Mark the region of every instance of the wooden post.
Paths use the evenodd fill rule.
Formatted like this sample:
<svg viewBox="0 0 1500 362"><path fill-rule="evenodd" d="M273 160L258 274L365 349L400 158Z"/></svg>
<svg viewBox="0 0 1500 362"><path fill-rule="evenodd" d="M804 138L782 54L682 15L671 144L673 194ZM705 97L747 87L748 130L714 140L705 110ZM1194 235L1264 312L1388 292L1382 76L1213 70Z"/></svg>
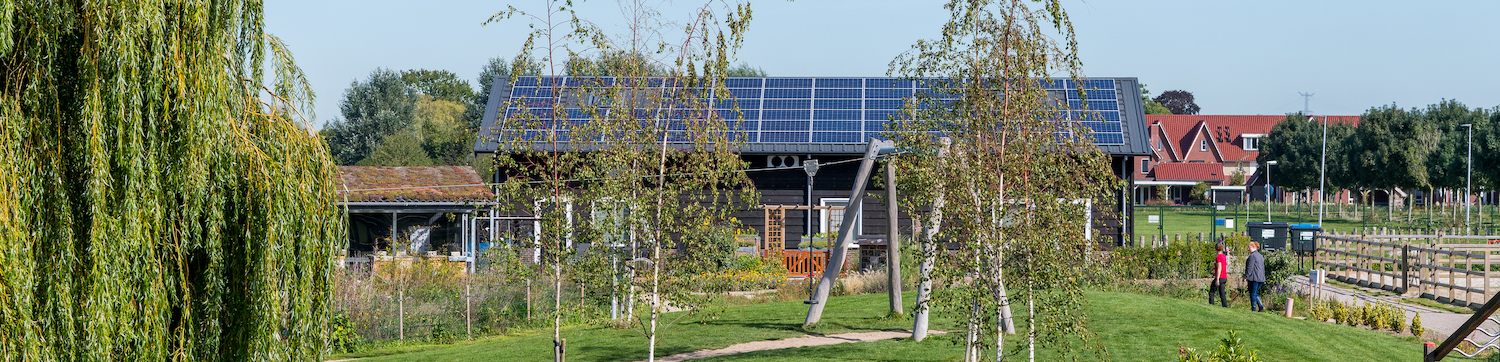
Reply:
<svg viewBox="0 0 1500 362"><path fill-rule="evenodd" d="M887 242L887 258L888 292L889 306L891 315L904 315L904 308L902 298L902 275L900 254L899 223L898 203L895 176L895 168L893 160L887 160L886 165L887 214L888 229Z"/></svg>
<svg viewBox="0 0 1500 362"><path fill-rule="evenodd" d="M1456 291L1454 287L1456 286L1455 273L1451 271L1457 267L1455 258L1453 254L1454 248L1448 247L1447 261L1446 265L1449 269L1448 275L1449 295L1448 295L1450 303L1454 302L1456 295Z"/></svg>
<svg viewBox="0 0 1500 362"><path fill-rule="evenodd" d="M1409 290L1409 272L1410 268L1409 261L1409 257L1410 245L1402 244L1401 255L1401 262L1399 266L1401 269L1401 277L1399 293L1404 294Z"/></svg>
<svg viewBox="0 0 1500 362"><path fill-rule="evenodd" d="M471 285L466 283L465 287L465 315L466 333L467 339L472 339L472 318L471 295L472 294Z"/></svg>
<svg viewBox="0 0 1500 362"><path fill-rule="evenodd" d="M404 340L404 290L398 287L398 296L397 300L398 304L398 336L400 340ZM399 264L397 267L399 268Z"/></svg>

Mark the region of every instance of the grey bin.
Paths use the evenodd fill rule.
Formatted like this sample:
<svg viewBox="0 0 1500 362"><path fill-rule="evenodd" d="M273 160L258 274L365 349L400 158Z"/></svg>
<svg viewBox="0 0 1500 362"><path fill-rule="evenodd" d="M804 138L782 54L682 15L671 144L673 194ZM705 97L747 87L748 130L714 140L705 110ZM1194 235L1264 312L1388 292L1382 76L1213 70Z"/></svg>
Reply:
<svg viewBox="0 0 1500 362"><path fill-rule="evenodd" d="M1272 250L1281 250L1286 248L1289 225L1285 222L1246 222L1246 229L1249 235L1252 240L1259 243L1263 249ZM1244 247L1236 245L1234 247Z"/></svg>
<svg viewBox="0 0 1500 362"><path fill-rule="evenodd" d="M1300 224L1294 224L1289 226L1289 231L1292 241L1292 250L1298 252L1313 252L1315 247L1314 238L1321 233L1322 230L1319 224L1313 224L1304 223Z"/></svg>

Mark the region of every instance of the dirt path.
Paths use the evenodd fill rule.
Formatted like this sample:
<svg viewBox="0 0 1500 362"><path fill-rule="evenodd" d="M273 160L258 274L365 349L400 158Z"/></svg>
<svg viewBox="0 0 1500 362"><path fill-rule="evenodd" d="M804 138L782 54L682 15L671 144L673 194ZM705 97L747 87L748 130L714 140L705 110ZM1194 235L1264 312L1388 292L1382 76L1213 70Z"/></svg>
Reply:
<svg viewBox="0 0 1500 362"><path fill-rule="evenodd" d="M664 362L671 362L722 356L757 351L860 342L867 342L910 337L911 331L896 331L860 332L829 335L810 335L778 340L750 342L733 345L725 348L712 350L704 350L668 356L657 359ZM942 331L930 331L930 335L938 335L947 333Z"/></svg>

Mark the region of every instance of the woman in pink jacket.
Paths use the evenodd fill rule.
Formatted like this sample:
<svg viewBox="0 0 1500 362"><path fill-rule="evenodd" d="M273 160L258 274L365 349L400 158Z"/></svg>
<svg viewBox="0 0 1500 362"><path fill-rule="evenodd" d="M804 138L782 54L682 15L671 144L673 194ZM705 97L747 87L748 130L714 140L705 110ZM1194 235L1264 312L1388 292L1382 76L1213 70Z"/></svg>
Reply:
<svg viewBox="0 0 1500 362"><path fill-rule="evenodd" d="M1216 253L1213 272L1214 276L1209 289L1209 304L1214 304L1214 293L1217 292L1222 306L1228 308L1226 294L1225 290L1227 285L1228 277L1227 271L1228 267L1228 257L1225 250L1225 244L1219 243L1214 246L1218 253Z"/></svg>

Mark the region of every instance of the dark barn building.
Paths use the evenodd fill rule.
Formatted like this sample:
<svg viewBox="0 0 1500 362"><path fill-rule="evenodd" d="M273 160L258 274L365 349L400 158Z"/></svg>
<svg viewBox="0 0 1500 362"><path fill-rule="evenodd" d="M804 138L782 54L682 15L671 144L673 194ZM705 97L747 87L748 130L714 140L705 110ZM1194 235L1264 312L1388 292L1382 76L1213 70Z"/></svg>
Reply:
<svg viewBox="0 0 1500 362"><path fill-rule="evenodd" d="M845 206L860 163L847 162L864 156L869 138L877 138L892 116L898 117L907 98L925 89L921 81L892 78L817 78L771 77L767 78L729 78L726 85L743 113L742 131L748 142L738 150L750 165L749 177L762 195L761 205ZM1089 117L1084 124L1092 128L1096 146L1111 155L1111 167L1127 184L1110 200L1090 200L1095 239L1106 245L1121 245L1132 231L1128 220L1133 216L1128 192L1135 170L1130 159L1149 154L1143 108L1135 78L1093 78L1084 80L1085 95L1077 92L1078 84L1068 79L1055 79L1046 86L1058 102L1065 101L1075 110L1068 117ZM552 84L551 78L520 77L514 85L500 77L493 84L476 153L495 153L497 145L489 131L499 118L517 112L511 101L537 94L541 84ZM804 235L836 231L842 210L788 210L784 219L785 245L793 249ZM873 182L867 186L860 231L864 235L884 235L888 224L883 203L871 195L883 193L885 185ZM765 214L757 207L736 215L746 226L762 230ZM813 177L800 168L813 159L821 166ZM902 230L908 230L909 219L901 218ZM1085 96L1090 110L1082 110Z"/></svg>

